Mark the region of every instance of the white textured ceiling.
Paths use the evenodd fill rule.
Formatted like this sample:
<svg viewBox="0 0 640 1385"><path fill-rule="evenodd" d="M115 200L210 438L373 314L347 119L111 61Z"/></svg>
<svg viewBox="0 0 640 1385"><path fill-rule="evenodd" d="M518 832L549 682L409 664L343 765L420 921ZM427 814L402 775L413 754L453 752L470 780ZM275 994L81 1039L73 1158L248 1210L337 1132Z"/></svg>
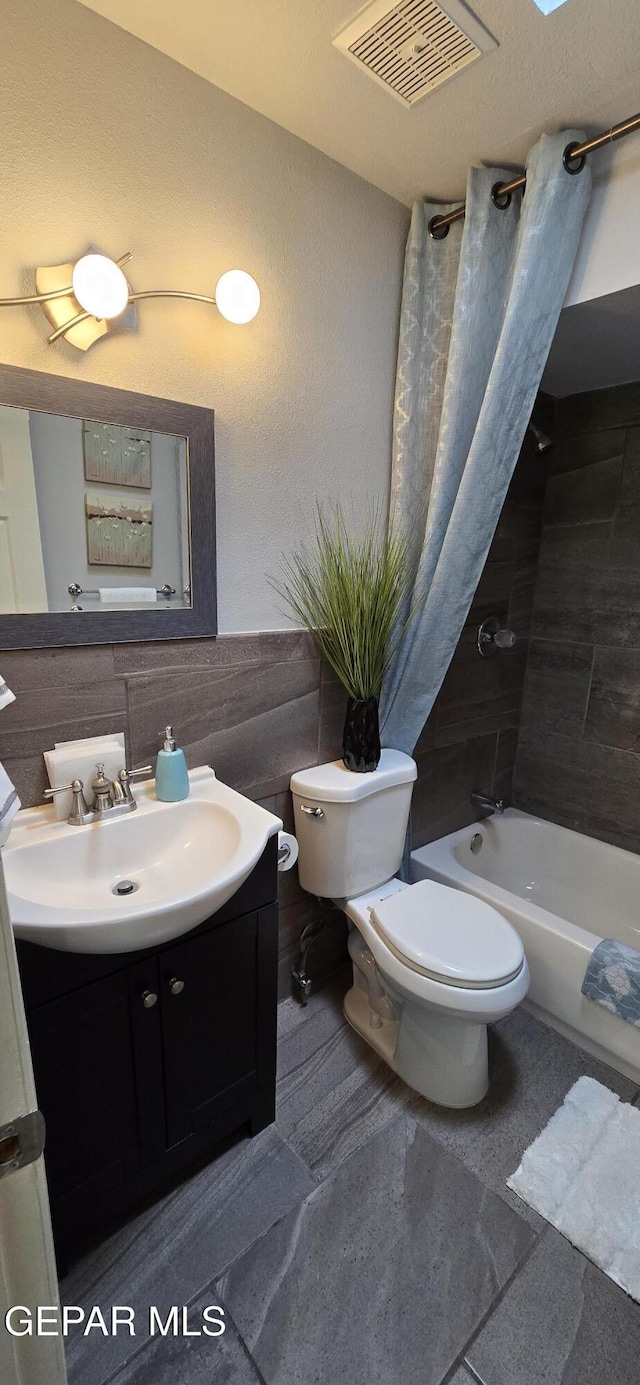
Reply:
<svg viewBox="0 0 640 1385"><path fill-rule="evenodd" d="M574 124L595 132L636 112L640 106L640 0L569 0L550 16L543 16L532 0L475 0L472 8L500 45L408 111L332 46L331 39L361 7L356 0L78 0L82 4L146 41L402 201L410 203L416 195L452 199L464 192L468 164L484 160L518 167L538 134Z"/></svg>

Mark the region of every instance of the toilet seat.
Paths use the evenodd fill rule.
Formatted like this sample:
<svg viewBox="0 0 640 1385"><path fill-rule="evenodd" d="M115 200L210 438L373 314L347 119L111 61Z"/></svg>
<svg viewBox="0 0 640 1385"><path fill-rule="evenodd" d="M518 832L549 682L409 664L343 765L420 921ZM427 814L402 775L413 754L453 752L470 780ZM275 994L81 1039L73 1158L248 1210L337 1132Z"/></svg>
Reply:
<svg viewBox="0 0 640 1385"><path fill-rule="evenodd" d="M376 901L370 913L371 924L390 951L411 970L447 986L468 989L493 989L507 984L518 976L524 965L524 948L517 932L503 915L477 897L430 880L423 880Z"/></svg>

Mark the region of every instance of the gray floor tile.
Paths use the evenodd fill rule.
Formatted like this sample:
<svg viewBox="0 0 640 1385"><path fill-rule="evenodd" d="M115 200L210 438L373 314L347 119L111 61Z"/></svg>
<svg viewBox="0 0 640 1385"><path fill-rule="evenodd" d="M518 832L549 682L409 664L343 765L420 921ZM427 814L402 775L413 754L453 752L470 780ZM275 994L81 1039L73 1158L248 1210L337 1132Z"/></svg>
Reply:
<svg viewBox="0 0 640 1385"><path fill-rule="evenodd" d="M412 1120L400 1118L370 1140L307 1197L299 1207L271 1228L221 1279L216 1287L268 1385L326 1385L331 1380L363 1385L439 1385L495 1299L534 1242L529 1225Z"/></svg>
<svg viewBox="0 0 640 1385"><path fill-rule="evenodd" d="M223 1336L213 1338L205 1335L198 1338L172 1337L157 1337L142 1350L121 1370L115 1375L109 1385L259 1385L260 1378L232 1323L228 1321ZM190 1329L202 1328L202 1309L214 1301L206 1290L191 1306L188 1319Z"/></svg>
<svg viewBox="0 0 640 1385"><path fill-rule="evenodd" d="M465 1366L461 1366L456 1372L454 1376L447 1382L447 1385L477 1385L476 1377L471 1375Z"/></svg>
<svg viewBox="0 0 640 1385"><path fill-rule="evenodd" d="M551 1228L543 1235L530 1259L516 1277L466 1356L484 1385L616 1385L637 1385L640 1375L640 1307L561 1236Z"/></svg>
<svg viewBox="0 0 640 1385"><path fill-rule="evenodd" d="M541 1218L505 1187L505 1180L516 1169L525 1150L550 1119L575 1081L583 1074L590 1075L629 1101L636 1090L632 1082L579 1049L549 1027L539 1022L520 1007L490 1032L490 1086L488 1095L481 1104L466 1111L450 1111L423 1102L415 1107L416 1116L431 1134L450 1148L490 1187L499 1193L537 1228L546 1225Z"/></svg>
<svg viewBox="0 0 640 1385"><path fill-rule="evenodd" d="M398 1115L410 1112L415 1095L350 1027L342 1015L342 1000L349 981L334 989L313 1012L309 1006L306 1022L286 1034L279 1047L277 1119L278 1128L319 1179L328 1175L374 1134Z"/></svg>
<svg viewBox="0 0 640 1385"><path fill-rule="evenodd" d="M184 1305L282 1216L298 1203L316 1185L307 1168L272 1127L253 1140L246 1139L233 1146L178 1189L128 1225L78 1264L60 1287L64 1302L82 1306L124 1304L134 1307L138 1321L146 1322L150 1303L165 1311L174 1304ZM141 1344L127 1336L101 1338L93 1331L89 1338L68 1337L67 1356L70 1385L89 1385L98 1385L123 1365Z"/></svg>

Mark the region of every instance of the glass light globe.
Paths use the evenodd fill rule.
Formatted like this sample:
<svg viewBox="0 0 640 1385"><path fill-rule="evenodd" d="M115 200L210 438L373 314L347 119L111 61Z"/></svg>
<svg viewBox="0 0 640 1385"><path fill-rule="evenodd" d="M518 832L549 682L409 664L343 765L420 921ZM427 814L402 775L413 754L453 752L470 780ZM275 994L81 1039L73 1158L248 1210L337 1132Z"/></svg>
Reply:
<svg viewBox="0 0 640 1385"><path fill-rule="evenodd" d="M259 288L255 280L245 271L236 269L225 272L217 282L215 292L216 305L221 314L232 323L241 324L247 323L255 317L260 307L261 298Z"/></svg>
<svg viewBox="0 0 640 1385"><path fill-rule="evenodd" d="M72 286L75 297L84 310L99 319L111 319L122 313L127 304L129 296L129 287L122 269L108 257L95 253L84 255L75 265L72 277Z"/></svg>

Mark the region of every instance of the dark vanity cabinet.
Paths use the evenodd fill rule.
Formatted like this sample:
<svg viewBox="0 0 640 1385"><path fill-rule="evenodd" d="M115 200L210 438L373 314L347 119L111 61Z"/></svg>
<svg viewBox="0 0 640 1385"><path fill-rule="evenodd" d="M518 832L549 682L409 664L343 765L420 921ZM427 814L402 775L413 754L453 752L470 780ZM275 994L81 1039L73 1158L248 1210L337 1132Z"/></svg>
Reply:
<svg viewBox="0 0 640 1385"><path fill-rule="evenodd" d="M45 1156L56 1244L61 1270L76 1256L191 1167L203 1162L221 1139L246 1124L254 1134L274 1119L277 961L277 841L274 836L247 881L225 908L189 933L154 950L106 955L65 953L18 941L18 951L39 1103L47 1125Z"/></svg>

